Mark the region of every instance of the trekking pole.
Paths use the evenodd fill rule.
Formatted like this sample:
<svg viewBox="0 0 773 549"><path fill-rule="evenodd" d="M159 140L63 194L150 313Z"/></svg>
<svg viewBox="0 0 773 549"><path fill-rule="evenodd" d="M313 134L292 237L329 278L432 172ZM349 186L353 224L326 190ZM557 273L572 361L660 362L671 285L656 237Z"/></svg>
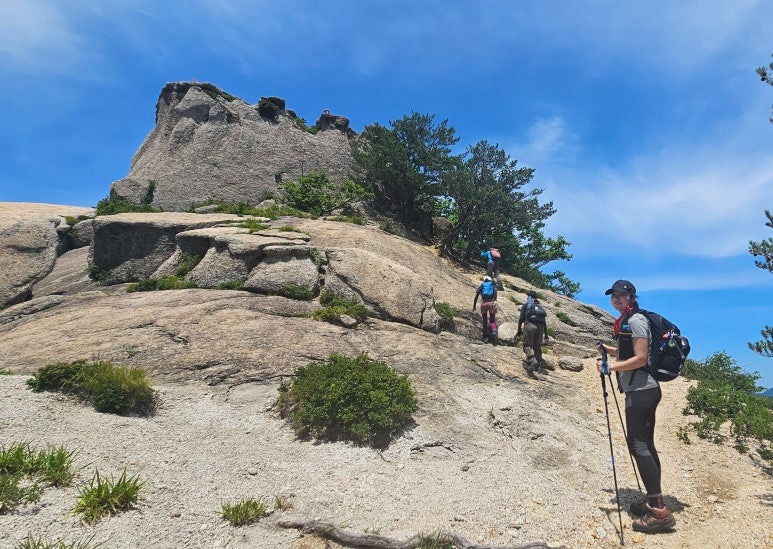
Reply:
<svg viewBox="0 0 773 549"><path fill-rule="evenodd" d="M621 412L616 394L614 390L612 392L614 398L620 421L621 427L626 442L628 439ZM636 466L633 456L629 447L628 451L631 461L638 488L640 492L642 491L641 484L640 484ZM610 386L612 386L611 373L612 372L608 372L607 375L610 380Z"/></svg>
<svg viewBox="0 0 773 549"><path fill-rule="evenodd" d="M599 341L599 347L601 350L601 372L600 376L602 385L602 389L605 407L605 413L608 430L608 434L611 460L618 512L620 527L620 532L621 544L625 546L624 539L622 518L619 493L616 474L615 459L614 455L608 407L608 396L605 375L610 375L610 371L607 358L607 352L601 341Z"/></svg>

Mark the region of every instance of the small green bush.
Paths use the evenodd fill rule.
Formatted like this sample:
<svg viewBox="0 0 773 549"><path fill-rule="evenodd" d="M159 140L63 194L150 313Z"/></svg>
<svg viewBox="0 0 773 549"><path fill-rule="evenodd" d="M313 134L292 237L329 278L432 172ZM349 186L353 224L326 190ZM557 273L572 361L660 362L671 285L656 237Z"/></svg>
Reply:
<svg viewBox="0 0 773 549"><path fill-rule="evenodd" d="M289 388L280 388L280 395L277 404L283 416L290 418L296 433L302 436L308 435L332 440L343 439L366 443L381 448L409 422L411 414L419 408L408 377L398 374L383 362L372 360L364 353L353 359L337 354L331 354L326 362L314 363L298 368Z"/></svg>
<svg viewBox="0 0 773 549"><path fill-rule="evenodd" d="M558 312L555 312L556 317L562 322L566 324L574 327L578 325L575 322L571 320L565 312L561 311L556 311Z"/></svg>
<svg viewBox="0 0 773 549"><path fill-rule="evenodd" d="M703 361L687 360L683 374L690 379L698 379L698 384L687 391L687 405L682 412L699 416L700 420L692 424L698 436L716 443L722 443L728 438L719 431L724 424L729 423L731 435L735 438L735 448L742 452L749 451L749 439L770 443L773 439L773 400L754 394L760 389L756 382L760 377L758 373L750 374L744 373L732 358L724 352L718 352Z"/></svg>
<svg viewBox="0 0 773 549"><path fill-rule="evenodd" d="M99 201L94 212L97 216L104 215L113 215L123 213L130 213L134 212L147 213L151 213L161 211L150 206L149 203L136 203L128 200L120 199L114 199L108 197Z"/></svg>
<svg viewBox="0 0 773 549"><path fill-rule="evenodd" d="M129 292L152 291L158 291L180 289L185 289L196 288L196 283L192 281L184 281L174 275L167 276L157 279L148 279L133 283L128 286L126 291Z"/></svg>
<svg viewBox="0 0 773 549"><path fill-rule="evenodd" d="M329 221L344 222L359 225L366 225L367 220L364 216L358 215L340 215L324 218Z"/></svg>
<svg viewBox="0 0 773 549"><path fill-rule="evenodd" d="M97 285L104 283L107 279L111 271L102 269L94 263L89 263L87 268L87 272L90 279L94 281Z"/></svg>
<svg viewBox="0 0 773 549"><path fill-rule="evenodd" d="M0 369L0 375L11 375L11 373L12 373L10 369Z"/></svg>
<svg viewBox="0 0 773 549"><path fill-rule="evenodd" d="M242 500L234 504L222 504L221 509L221 515L233 526L241 526L251 524L268 515L268 507L266 503L260 500L251 499Z"/></svg>
<svg viewBox="0 0 773 549"><path fill-rule="evenodd" d="M125 469L118 480L102 478L97 470L88 485L79 489L78 500L72 512L81 514L84 522L92 524L104 516L110 516L133 508L139 499L139 493L145 482L140 482L137 476L127 477Z"/></svg>
<svg viewBox="0 0 773 549"><path fill-rule="evenodd" d="M226 282L222 283L217 286L216 289L233 290L244 290L244 282L240 280L233 280Z"/></svg>
<svg viewBox="0 0 773 549"><path fill-rule="evenodd" d="M368 315L368 309L361 303L355 299L349 299L339 296L330 290L324 290L320 296L320 303L323 307L311 313L313 319L336 324L340 324L340 317L345 314L361 321L366 319Z"/></svg>
<svg viewBox="0 0 773 549"><path fill-rule="evenodd" d="M175 272L175 276L179 278L183 278L198 265L202 258L201 256L190 254L185 252L181 254L181 261Z"/></svg>
<svg viewBox="0 0 773 549"><path fill-rule="evenodd" d="M338 185L329 180L328 176L323 171L311 171L306 175L299 177L296 181L283 183L284 200L291 206L310 213L315 216L326 215L337 209L349 210L354 202L372 196L372 193L365 188L349 180L344 180Z"/></svg>
<svg viewBox="0 0 773 549"><path fill-rule="evenodd" d="M394 223L392 219L386 219L379 224L379 228L383 231L392 234L396 234L397 230Z"/></svg>
<svg viewBox="0 0 773 549"><path fill-rule="evenodd" d="M110 361L94 361L88 363L82 359L71 363L58 363L42 367L27 383L36 392L45 390L56 391L77 395L82 400L91 402L96 410L103 413L148 415L154 411L156 403L156 395L148 380L146 370L138 367L127 368L113 365Z"/></svg>
<svg viewBox="0 0 773 549"><path fill-rule="evenodd" d="M250 217L244 221L239 224L240 227L247 228L251 234L253 233L271 228L271 225L262 222L257 219Z"/></svg>
<svg viewBox="0 0 773 549"><path fill-rule="evenodd" d="M308 287L292 283L290 283L282 286L282 287L278 292L279 295L292 299L308 301L314 298L314 293Z"/></svg>
<svg viewBox="0 0 773 549"><path fill-rule="evenodd" d="M440 317L440 330L451 332L455 331L454 312L451 306L446 302L435 302L435 309Z"/></svg>

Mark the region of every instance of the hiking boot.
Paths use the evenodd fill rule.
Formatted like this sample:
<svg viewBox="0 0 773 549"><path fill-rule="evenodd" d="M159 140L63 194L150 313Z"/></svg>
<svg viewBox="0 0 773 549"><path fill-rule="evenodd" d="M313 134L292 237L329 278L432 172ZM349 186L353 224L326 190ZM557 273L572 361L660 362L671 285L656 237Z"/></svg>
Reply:
<svg viewBox="0 0 773 549"><path fill-rule="evenodd" d="M646 509L648 501L647 495L643 495L637 500L632 503L629 508L630 513L637 517L641 517L646 513Z"/></svg>
<svg viewBox="0 0 773 549"><path fill-rule="evenodd" d="M671 512L667 507L659 508L653 508L645 504L645 514L632 522L632 527L634 531L652 534L662 532L669 530L675 526L676 522Z"/></svg>

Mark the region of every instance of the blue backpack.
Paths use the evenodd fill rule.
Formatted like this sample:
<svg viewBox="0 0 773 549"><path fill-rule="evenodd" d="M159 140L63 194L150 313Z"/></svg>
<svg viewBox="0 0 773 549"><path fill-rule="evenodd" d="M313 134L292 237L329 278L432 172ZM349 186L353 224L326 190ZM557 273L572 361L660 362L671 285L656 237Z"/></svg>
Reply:
<svg viewBox="0 0 773 549"><path fill-rule="evenodd" d="M481 295L485 298L489 298L494 297L495 293L495 286L493 281L484 281L482 284L482 290Z"/></svg>

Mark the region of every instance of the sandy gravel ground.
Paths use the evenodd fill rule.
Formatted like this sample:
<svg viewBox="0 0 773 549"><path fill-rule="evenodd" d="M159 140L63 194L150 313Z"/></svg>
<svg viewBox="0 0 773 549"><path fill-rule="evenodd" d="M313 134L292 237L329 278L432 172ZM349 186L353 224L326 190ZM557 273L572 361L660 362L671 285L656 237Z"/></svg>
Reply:
<svg viewBox="0 0 773 549"><path fill-rule="evenodd" d="M338 547L279 525L280 520L324 520L353 533L377 533L397 540L444 529L479 544L508 545L543 542L553 547L618 547L618 518L609 463L588 463L586 479L545 462L534 463L527 475L519 467L522 457L521 438L482 436L480 444L456 445L453 438L435 444L426 438L420 419L415 428L382 452L338 443L301 442L271 410L277 386L248 384L226 390L190 383L157 386L163 404L153 418L135 418L98 414L88 407L53 393L33 393L24 385L28 376L1 375L0 384L0 446L26 440L38 447L63 445L77 451L77 464L82 468L71 488L47 488L40 502L0 516L0 547L11 547L29 534L71 542L89 538L105 547L234 547L299 548ZM688 446L675 437L677 428L692 419L681 414L689 382L679 380L664 386L664 400L659 409L658 445L665 468L663 486L678 521L675 532L647 537L630 531L632 517L623 512L625 545L641 547L773 547L773 486L770 469L729 447L709 444L694 437ZM86 526L70 513L79 491L97 469L103 475L137 474L145 483L139 508ZM567 392L561 405L571 407L595 426L597 437L590 437L588 455L610 457L598 377L587 369L580 373L557 371L539 381L520 379L539 397L550 384ZM473 411L458 420L478 422L481 434L500 431L508 418L507 384L489 387L461 388ZM263 498L272 506L276 495L292 504L292 509L275 511L255 525L237 528L231 526L218 514L221 504L249 497ZM636 483L623 445L613 400L610 396L620 495L626 504L636 497ZM585 496L568 502L562 495L565 487L583 488ZM474 401L486 393L490 399L476 408ZM546 412L558 404L545 401Z"/></svg>

